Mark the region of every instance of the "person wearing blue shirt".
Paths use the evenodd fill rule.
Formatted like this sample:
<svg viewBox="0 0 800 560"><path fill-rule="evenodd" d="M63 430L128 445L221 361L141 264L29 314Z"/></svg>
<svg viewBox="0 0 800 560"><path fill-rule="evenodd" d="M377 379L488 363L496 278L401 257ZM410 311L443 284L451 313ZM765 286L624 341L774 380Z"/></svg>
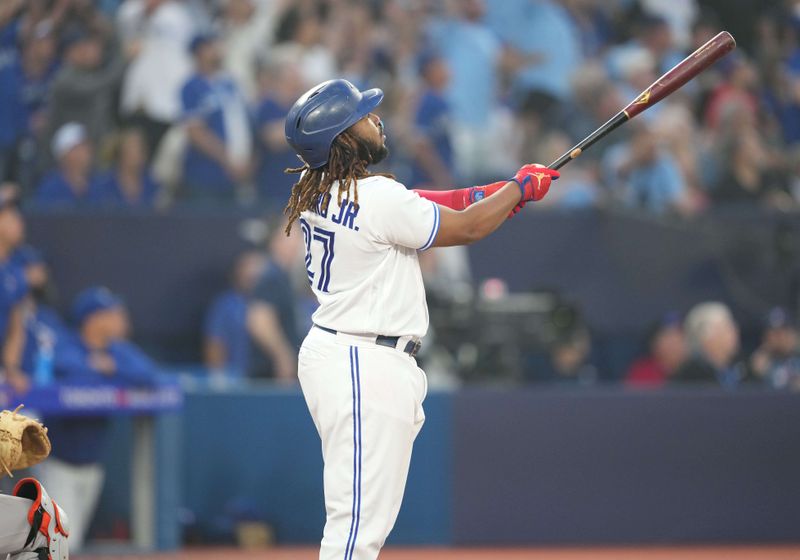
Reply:
<svg viewBox="0 0 800 560"><path fill-rule="evenodd" d="M675 46L668 21L661 16L649 14L643 14L636 22L633 38L625 43L611 47L605 55L605 64L612 79L619 79L623 78L620 62L624 61L627 53L632 50L645 49L651 54L655 62L655 74L658 76L668 71L682 60L684 56ZM690 82L687 86L690 92L695 85Z"/></svg>
<svg viewBox="0 0 800 560"><path fill-rule="evenodd" d="M101 179L104 203L108 206L126 208L154 208L160 189L159 185L146 165L146 147L144 135L140 129L132 128L121 132L116 150L114 167L103 175Z"/></svg>
<svg viewBox="0 0 800 560"><path fill-rule="evenodd" d="M414 149L414 160L412 168L412 177L409 183L411 187L431 186L439 188L446 188L455 186L453 149L451 143L451 122L450 105L445 97L445 93L449 80L449 72L444 60L435 51L425 51L419 55L418 68L424 84L416 109L414 121L417 134Z"/></svg>
<svg viewBox="0 0 800 560"><path fill-rule="evenodd" d="M459 12L457 18L431 22L428 32L433 48L441 54L450 69L451 77L447 94L455 119L476 129L485 128L489 121L492 110L497 100L498 78L497 67L502 55L502 45L496 34L483 22L484 14L484 2L480 0L466 0L459 3Z"/></svg>
<svg viewBox="0 0 800 560"><path fill-rule="evenodd" d="M83 206L95 206L103 203L105 199L101 177L92 170L92 151L84 126L77 123L67 123L57 131L52 141L52 151L58 162L58 168L45 178L38 188L34 201L37 207L58 208L73 208Z"/></svg>
<svg viewBox="0 0 800 560"><path fill-rule="evenodd" d="M285 139L285 118L294 101L308 88L301 75L301 69L297 67L295 57L277 53L259 68L259 81L260 99L255 110L255 123L258 151L258 164L256 176L256 184L259 196L268 207L282 210L287 200L294 181L293 175L284 173L286 169L296 167L301 163Z"/></svg>
<svg viewBox="0 0 800 560"><path fill-rule="evenodd" d="M238 256L235 264L231 289L220 294L213 302L206 317L205 327L204 354L205 364L213 374L221 374L236 378L242 378L248 374L250 368L251 340L247 328L247 317L248 301L253 289L261 274L266 259L261 252L251 251Z"/></svg>
<svg viewBox="0 0 800 560"><path fill-rule="evenodd" d="M681 212L687 209L687 190L684 178L673 156L668 152L660 148L654 133L643 120L633 127L633 136L629 142L610 148L606 154L604 164L608 184L621 189L620 193L622 201L627 207L644 209L654 214L666 214L672 212Z"/></svg>
<svg viewBox="0 0 800 560"><path fill-rule="evenodd" d="M9 262L23 270L27 283L32 293L38 290L44 290L49 276L46 264L42 255L38 250L27 244L21 244L14 250L9 259Z"/></svg>
<svg viewBox="0 0 800 560"><path fill-rule="evenodd" d="M283 234L283 226L279 223L271 232L267 242L268 256L261 275L254 289L248 305L247 327L254 344L250 370L251 376L273 378L282 382L295 382L297 374L296 358L301 339L297 326L298 320L298 310L295 295L288 272L296 262L296 258L298 254L297 235L287 236Z"/></svg>
<svg viewBox="0 0 800 560"><path fill-rule="evenodd" d="M487 2L487 21L493 30L521 55L523 62L514 76L513 87L516 98L521 101L531 92L542 92L562 102L568 100L571 94L571 78L584 59L581 42L581 33L566 8L559 3L551 0L504 0L500 2Z"/></svg>
<svg viewBox="0 0 800 560"><path fill-rule="evenodd" d="M3 188L0 192L0 333L2 337L2 357L3 377L19 394L27 391L30 382L21 367L25 335L24 326L25 303L28 295L28 286L25 276L24 268L14 262L12 255L24 238L24 223L18 209L14 191Z"/></svg>
<svg viewBox="0 0 800 560"><path fill-rule="evenodd" d="M18 73L16 69L17 65L13 62L0 67L0 122L4 123L0 128L0 182L16 181L16 166L17 144L24 131L24 111Z"/></svg>
<svg viewBox="0 0 800 560"><path fill-rule="evenodd" d="M49 89L58 70L59 66L55 56L55 35L51 26L47 21L36 25L26 34L21 46L21 56L4 71L0 71L0 91L7 87L6 93L0 95L17 97L7 109L9 117L13 116L13 120L7 120L0 115L0 122L16 122L16 139L15 168L11 177L5 177L17 182L25 189L32 188L38 172L38 138L43 132L46 124L45 113L45 104ZM5 103L0 103L1 112Z"/></svg>
<svg viewBox="0 0 800 560"><path fill-rule="evenodd" d="M190 47L195 59L195 73L184 85L181 91L181 97L188 140L184 163L183 177L189 199L197 201L233 201L237 189L246 188L250 178L252 141L249 117L244 99L235 81L220 72L222 57L216 36L204 34L193 38Z"/></svg>
<svg viewBox="0 0 800 560"><path fill-rule="evenodd" d="M437 51L445 61L449 70L450 80L445 95L451 110L453 129L453 143L457 164L462 180L474 183L484 182L498 173L498 167L505 167L509 161L498 162L507 155L503 149L498 150L497 142L490 132L497 126L501 108L498 98L500 82L500 72L503 68L504 47L498 36L484 23L484 0L461 0L457 5L455 17L431 21L427 29L429 47Z"/></svg>
<svg viewBox="0 0 800 560"><path fill-rule="evenodd" d="M51 383L53 376L53 366L55 347L60 337L68 331L59 314L46 303L51 292L49 270L40 252L29 245L20 245L12 255L9 261L23 269L29 288L30 297L26 306L24 322L25 336L21 365L23 370L31 379L32 383L41 385Z"/></svg>
<svg viewBox="0 0 800 560"><path fill-rule="evenodd" d="M0 10L0 66L3 66L16 57L17 48L20 34L22 29L24 4L25 0L4 0L2 10Z"/></svg>
<svg viewBox="0 0 800 560"><path fill-rule="evenodd" d="M121 299L105 287L91 287L80 293L73 302L72 315L76 328L76 332L62 333L55 346L54 367L56 381L63 384L101 386L151 386L156 382L157 367L144 353L126 339L129 329L128 317ZM70 514L70 544L72 550L80 550L102 489L104 474L101 458L107 441L110 418L104 417L50 418L45 420L54 449L47 462L42 465L41 476L43 483L60 490L59 503Z"/></svg>
<svg viewBox="0 0 800 560"><path fill-rule="evenodd" d="M749 362L749 369L754 378L774 389L793 390L800 389L800 356L798 343L800 335L795 321L786 308L776 307L768 312L765 323L760 345L751 356Z"/></svg>

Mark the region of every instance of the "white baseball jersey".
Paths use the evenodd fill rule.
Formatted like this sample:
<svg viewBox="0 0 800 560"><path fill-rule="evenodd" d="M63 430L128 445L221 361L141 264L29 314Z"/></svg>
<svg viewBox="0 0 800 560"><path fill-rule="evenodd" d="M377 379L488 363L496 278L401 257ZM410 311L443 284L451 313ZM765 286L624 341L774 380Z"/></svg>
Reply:
<svg viewBox="0 0 800 560"><path fill-rule="evenodd" d="M314 323L344 333L423 337L428 329L428 313L423 282L416 251L428 249L434 242L439 226L439 207L434 203L424 199L398 182L381 175L358 180L358 206L354 202L352 187L350 195L343 194L341 206L337 201L338 183L320 202L317 212L306 211L301 214L300 224L304 238L309 282L320 304L313 316Z"/></svg>

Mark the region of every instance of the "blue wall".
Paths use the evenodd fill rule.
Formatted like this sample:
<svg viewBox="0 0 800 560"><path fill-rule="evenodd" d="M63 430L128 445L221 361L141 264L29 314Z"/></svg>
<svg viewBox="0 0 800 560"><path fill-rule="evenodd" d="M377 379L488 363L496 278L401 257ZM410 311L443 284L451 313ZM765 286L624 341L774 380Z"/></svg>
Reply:
<svg viewBox="0 0 800 560"><path fill-rule="evenodd" d="M721 299L731 304L742 327L760 326L766 311L773 305L793 306L798 299L800 238L800 219L794 215L778 216L754 212L731 221L723 216L706 216L699 222L663 222L636 214L540 211L520 214L488 238L469 248L473 275L477 280L493 277L505 278L512 290L555 289L580 306L599 341L610 348L605 369L618 373L624 366L612 355L613 343L629 341L649 323L669 310L683 311L703 299ZM27 216L30 242L42 250L52 266L54 278L65 305L73 295L90 283L104 283L124 295L130 307L137 340L159 357L174 363L200 362L200 331L205 310L216 293L223 289L234 257L245 245L239 234L252 212L177 211L166 215L101 213L96 215L31 213ZM511 247L515 258L507 258Z"/></svg>
<svg viewBox="0 0 800 560"><path fill-rule="evenodd" d="M416 443L405 501L389 543L482 545L539 544L745 542L800 541L800 484L800 395L760 391L725 392L714 389L633 392L616 389L571 390L479 389L430 394L425 404L427 421ZM249 505L275 526L280 543L314 543L319 540L324 520L320 443L299 390L262 387L218 393L198 391L187 394L182 440L173 443L182 455L182 504L195 515L199 527L211 534L219 531L227 509ZM124 450L131 431L124 421L117 428L101 519L124 516L128 458Z"/></svg>
<svg viewBox="0 0 800 560"><path fill-rule="evenodd" d="M493 391L471 390L457 394L454 403L454 541L461 544L729 542L800 541L800 485L796 484L800 466L800 395L759 392L734 393L692 388L650 393L631 393L618 390L582 392Z"/></svg>
<svg viewBox="0 0 800 560"><path fill-rule="evenodd" d="M227 394L209 393L190 394L187 399L184 420L184 503L197 517L202 525L211 526L221 510L234 499L251 503L274 526L279 541L287 543L316 542L321 536L325 515L323 498L321 450L318 436L302 397L296 390L251 389ZM391 541L395 543L449 543L451 511L450 462L452 454L451 444L450 399L445 395L433 394L425 401L426 425L416 443L404 505Z"/></svg>

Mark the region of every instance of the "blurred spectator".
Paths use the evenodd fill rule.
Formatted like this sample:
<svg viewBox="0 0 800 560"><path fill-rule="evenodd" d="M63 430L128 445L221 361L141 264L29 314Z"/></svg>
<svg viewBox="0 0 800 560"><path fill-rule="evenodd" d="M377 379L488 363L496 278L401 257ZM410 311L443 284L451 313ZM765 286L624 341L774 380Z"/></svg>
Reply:
<svg viewBox="0 0 800 560"><path fill-rule="evenodd" d="M221 5L220 29L223 55L223 66L228 74L234 79L248 101L255 101L257 92L257 77L256 70L258 58L265 52L272 37L275 17L279 2L267 2L256 0L222 0Z"/></svg>
<svg viewBox="0 0 800 560"><path fill-rule="evenodd" d="M45 385L52 382L54 378L55 347L60 339L68 333L68 329L57 312L48 303L52 290L48 268L40 253L29 246L22 246L14 253L14 260L23 266L29 283L31 296L26 304L25 323L25 342L22 359L22 370L30 376L32 382L37 385Z"/></svg>
<svg viewBox="0 0 800 560"><path fill-rule="evenodd" d="M693 212L699 211L707 205L708 201L705 190L705 186L716 171L713 164L715 158L713 149L697 125L691 112L691 106L684 103L673 103L665 106L653 124L654 129L657 133L662 145L673 157L687 188L686 211Z"/></svg>
<svg viewBox="0 0 800 560"><path fill-rule="evenodd" d="M0 66L0 121L3 125L0 129L0 181L14 181L26 188L31 187L35 171L37 151L36 137L42 133L45 122L43 109L49 88L58 66L55 57L55 36L49 23L43 22L33 28L21 41L21 54L19 58L5 66Z"/></svg>
<svg viewBox="0 0 800 560"><path fill-rule="evenodd" d="M800 142L800 60L796 69L789 69L780 58L775 57L766 61L762 69L764 87L761 98L767 112L775 121L774 125L780 128L784 142L790 145Z"/></svg>
<svg viewBox="0 0 800 560"><path fill-rule="evenodd" d="M86 129L86 135L93 148L97 148L112 128L114 95L121 79L125 66L125 60L116 41L112 39L106 40L96 32L78 29L70 32L63 40L64 64L53 81L50 100L47 111L48 139L66 123L81 123Z"/></svg>
<svg viewBox="0 0 800 560"><path fill-rule="evenodd" d="M660 145L656 134L646 122L633 123L633 135L630 141L609 149L605 156L606 182L616 189L620 189L619 194L624 205L630 208L644 209L655 214L662 214L688 211L688 201L686 187L674 157Z"/></svg>
<svg viewBox="0 0 800 560"><path fill-rule="evenodd" d="M752 355L750 361L750 370L754 376L775 389L789 389L800 390L800 355L798 351L798 331L796 325L785 309L775 308L768 314L760 346Z"/></svg>
<svg viewBox="0 0 800 560"><path fill-rule="evenodd" d="M669 25L674 42L677 47L685 49L689 46L691 37L691 27L693 23L699 15L698 0L640 0L641 7L648 13L654 14L664 19Z"/></svg>
<svg viewBox="0 0 800 560"><path fill-rule="evenodd" d="M261 252L251 251L238 256L232 275L232 284L230 289L216 297L207 313L205 325L204 356L205 365L213 373L222 374L241 379L250 372L251 339L247 329L247 312L249 299L257 282L264 270L265 258Z"/></svg>
<svg viewBox="0 0 800 560"><path fill-rule="evenodd" d="M92 169L93 151L84 126L74 122L63 125L54 135L51 146L53 155L59 164L57 169L44 178L37 191L35 201L37 206L67 208L101 204L104 199L101 179Z"/></svg>
<svg viewBox="0 0 800 560"><path fill-rule="evenodd" d="M15 265L23 269L26 281L31 292L44 291L48 283L49 275L49 270L42 256L38 250L29 245L23 244L17 247L10 257L10 262Z"/></svg>
<svg viewBox="0 0 800 560"><path fill-rule="evenodd" d="M60 336L56 347L54 369L57 381L67 384L92 385L118 385L149 386L155 382L157 369L154 363L135 346L126 340L129 330L128 316L121 299L106 288L92 287L80 293L73 302L72 315L77 331ZM101 461L108 436L110 418L104 417L50 418L45 419L53 446L51 457L41 465L41 478L44 485L59 489L59 504L69 512L70 528L70 549L77 552L81 549L103 486L104 470Z"/></svg>
<svg viewBox="0 0 800 560"><path fill-rule="evenodd" d="M647 355L634 362L629 369L625 379L626 385L637 387L662 387L683 363L686 358L686 346L682 327L679 318L676 314L668 314L652 327L647 339Z"/></svg>
<svg viewBox="0 0 800 560"><path fill-rule="evenodd" d="M714 89L708 102L705 114L705 123L712 128L716 128L733 114L740 113L738 117L753 123L757 121L758 101L754 91L758 84L758 75L752 63L739 51L735 51L726 56L719 63L725 79Z"/></svg>
<svg viewBox="0 0 800 560"><path fill-rule="evenodd" d="M729 309L723 304L715 302L705 302L697 305L690 310L684 322L684 329L690 357L678 370L673 378L677 383L696 383L717 384L726 388L734 388L745 380L745 371L733 362L739 349L739 330Z"/></svg>
<svg viewBox="0 0 800 560"><path fill-rule="evenodd" d="M654 75L659 76L666 72L683 59L683 55L676 49L669 23L663 17L649 13L645 13L630 23L634 26L634 38L627 42L613 47L606 54L606 61L612 78L624 78L624 73L621 62L632 50L645 49L650 55L654 63Z"/></svg>
<svg viewBox="0 0 800 560"><path fill-rule="evenodd" d="M499 84L498 66L502 56L502 45L496 35L483 21L485 8L483 0L457 0L453 18L431 22L428 30L433 48L443 56L450 70L450 77L447 95L454 121L453 137L458 165L468 182L478 183L487 175L491 175L491 163L488 159L493 152L499 149L488 132L496 109Z"/></svg>
<svg viewBox="0 0 800 560"><path fill-rule="evenodd" d="M419 253L420 268L422 273L426 292L429 298L435 298L441 301L450 303L454 301L463 303L472 299L474 290L468 252L464 246L455 246L453 247L438 247L431 250Z"/></svg>
<svg viewBox="0 0 800 560"><path fill-rule="evenodd" d="M271 51L270 57L259 65L259 99L255 112L255 121L258 151L258 165L256 177L256 184L260 198L273 210L283 209L287 202L291 188L294 182L294 176L284 173L285 169L299 166L299 160L285 140L285 118L296 99L310 87L302 78L301 71L297 66L293 50L282 47L277 47Z"/></svg>
<svg viewBox="0 0 800 560"><path fill-rule="evenodd" d="M97 0L60 0L48 6L51 16L58 26L63 29L65 34L69 35L76 30L89 32L105 40L110 39L114 34L113 24L100 9Z"/></svg>
<svg viewBox="0 0 800 560"><path fill-rule="evenodd" d="M596 384L598 380L598 370L590 363L591 339L588 330L582 326L578 326L558 338L550 351L550 366L551 370L548 377L551 382L564 385L589 386Z"/></svg>
<svg viewBox="0 0 800 560"><path fill-rule="evenodd" d="M117 23L126 51L133 56L124 78L121 94L121 113L134 121L143 130L147 145L147 159L154 154L161 139L171 125L179 120L181 113L180 94L181 88L192 72L192 61L188 46L195 33L195 27L189 11L182 1L176 0L125 0L117 14Z"/></svg>
<svg viewBox="0 0 800 560"><path fill-rule="evenodd" d="M712 199L719 205L742 205L753 206L761 204L784 208L793 206L794 202L788 192L788 182L774 167L768 164L769 155L766 147L756 128L747 128L725 137L720 147L723 173L711 192Z"/></svg>
<svg viewBox="0 0 800 560"><path fill-rule="evenodd" d="M191 48L195 62L195 74L184 84L181 94L189 145L184 160L184 182L187 188L186 196L193 201L233 201L236 188L244 187L250 177L252 139L247 109L244 98L235 82L221 71L221 56L220 45L215 35L201 34L192 39Z"/></svg>
<svg viewBox="0 0 800 560"><path fill-rule="evenodd" d="M22 19L20 15L23 9L25 0L8 0L0 4L0 67L4 66L12 62L16 56L16 48L22 24Z"/></svg>
<svg viewBox="0 0 800 560"><path fill-rule="evenodd" d="M581 36L573 18L561 2L550 0L505 0L501 2L487 2L487 19L497 36L504 38L515 51L520 60L516 61L512 87L518 102L522 102L531 94L547 95L554 100L565 101L570 97L570 80L582 61Z"/></svg>
<svg viewBox="0 0 800 560"><path fill-rule="evenodd" d="M337 67L335 58L331 48L326 42L324 33L328 15L329 7L327 3L310 1L290 3L278 22L275 35L275 42L279 44L286 43L295 49L295 61L301 72L303 81L310 84L315 84L337 77Z"/></svg>
<svg viewBox="0 0 800 560"><path fill-rule="evenodd" d="M268 255L258 282L255 287L248 307L247 318L248 331L258 352L254 352L251 370L253 376L273 378L285 382L292 382L296 377L296 356L302 339L297 326L298 309L290 278L290 273L302 254L302 248L296 231L288 238L283 232L282 221L271 232L267 243Z"/></svg>
<svg viewBox="0 0 800 560"><path fill-rule="evenodd" d="M566 113L563 128L570 135L573 145L583 138L591 131L595 130L615 114L627 101L619 92L618 84L611 81L602 65L595 61L584 65L573 78L573 100ZM601 140L597 147L598 151L589 150L580 157L584 162L587 158L594 160L600 160L605 150L610 144L606 141ZM614 132L613 142L619 142L623 141L630 136L629 127L622 127ZM523 161L532 161L527 157L523 157Z"/></svg>
<svg viewBox="0 0 800 560"><path fill-rule="evenodd" d="M417 132L413 148L414 164L412 168L412 178L408 186L414 188L424 186L439 188L450 188L456 186L455 173L451 140L451 118L449 104L444 95L449 81L449 72L444 60L434 51L426 51L420 54L418 62L419 72L423 81L423 88L419 95L414 118L415 128Z"/></svg>
<svg viewBox="0 0 800 560"><path fill-rule="evenodd" d="M112 206L132 208L154 208L161 187L156 182L146 164L147 156L145 140L141 130L136 128L130 128L119 132L115 147L114 164L101 180L104 203Z"/></svg>
<svg viewBox="0 0 800 560"><path fill-rule="evenodd" d="M24 238L24 223L17 206L16 192L12 189L4 188L0 190L0 333L2 333L2 364L5 380L19 393L26 392L30 381L21 368L25 338L24 324L25 302L29 291L24 268L15 263L12 255Z"/></svg>

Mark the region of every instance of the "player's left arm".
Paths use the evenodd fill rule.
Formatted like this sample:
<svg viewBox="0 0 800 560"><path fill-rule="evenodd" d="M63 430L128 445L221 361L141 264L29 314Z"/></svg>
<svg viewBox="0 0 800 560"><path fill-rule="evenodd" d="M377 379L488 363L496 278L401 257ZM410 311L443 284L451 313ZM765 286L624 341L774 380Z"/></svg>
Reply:
<svg viewBox="0 0 800 560"><path fill-rule="evenodd" d="M509 212L520 203L541 200L548 192L551 182L559 177L558 172L536 164L531 164L522 167L515 176L490 196L472 204L462 211L456 211L446 207L441 208L439 228L433 246L449 246L469 244L484 238L497 229L507 217Z"/></svg>
<svg viewBox="0 0 800 560"><path fill-rule="evenodd" d="M505 180L485 185L451 190L433 190L413 189L421 197L453 210L462 211L471 205L492 195L504 187L507 182ZM508 215L509 218L518 213L525 205L526 201L520 201L511 211Z"/></svg>

